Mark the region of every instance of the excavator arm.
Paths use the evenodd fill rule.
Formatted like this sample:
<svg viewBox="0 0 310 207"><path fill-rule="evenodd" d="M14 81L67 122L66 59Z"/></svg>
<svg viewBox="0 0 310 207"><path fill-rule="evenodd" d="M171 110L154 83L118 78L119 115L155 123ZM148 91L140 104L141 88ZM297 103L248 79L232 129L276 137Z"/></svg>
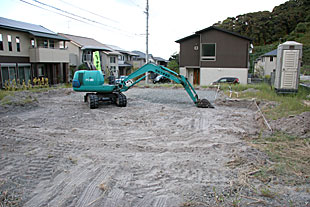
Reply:
<svg viewBox="0 0 310 207"><path fill-rule="evenodd" d="M145 73L149 72L153 72L157 74L162 75L167 78L177 83L182 85L196 106L202 108L214 108L212 104L206 99L199 99L197 94L194 88L190 83L187 78L163 66L157 65L150 63L143 66L139 69L131 74L125 79L120 82L119 87L120 92L124 92L126 91L145 78ZM140 76L142 75L142 77L141 77L134 82L129 83L129 80L131 80Z"/></svg>

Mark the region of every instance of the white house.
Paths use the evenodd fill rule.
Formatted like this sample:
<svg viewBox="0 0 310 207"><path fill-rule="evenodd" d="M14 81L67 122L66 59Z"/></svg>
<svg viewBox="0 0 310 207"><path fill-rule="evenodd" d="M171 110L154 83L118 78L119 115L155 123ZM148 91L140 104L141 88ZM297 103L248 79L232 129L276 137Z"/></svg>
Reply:
<svg viewBox="0 0 310 207"><path fill-rule="evenodd" d="M258 58L256 60L254 64L254 74L261 76L271 75L271 72L276 69L277 55L277 49L274 50L269 52L262 55Z"/></svg>

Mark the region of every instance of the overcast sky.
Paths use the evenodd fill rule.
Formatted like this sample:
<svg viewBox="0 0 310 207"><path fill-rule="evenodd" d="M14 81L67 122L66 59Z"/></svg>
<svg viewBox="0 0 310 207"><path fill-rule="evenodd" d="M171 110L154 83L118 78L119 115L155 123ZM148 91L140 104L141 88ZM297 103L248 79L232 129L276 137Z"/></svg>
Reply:
<svg viewBox="0 0 310 207"><path fill-rule="evenodd" d="M145 52L146 44L145 36L146 32L146 16L144 12L146 7L146 0L0 0L0 16L11 19L41 25L55 32L63 33L94 38L102 43L116 45L126 50L139 50ZM254 12L266 10L272 11L273 7L286 2L286 0L261 0L257 1L243 0L218 0L214 1L208 0L149 0L149 52L156 56L162 57L167 59L175 52L179 52L179 45L175 41L189 35L193 34L195 31L203 29L227 18L250 12ZM55 7L56 9L39 4L38 1ZM67 17L51 12L53 11L73 18ZM34 5L47 9L46 10L33 6ZM71 14L78 15L73 17ZM32 5L25 3L26 2L31 3Z"/></svg>

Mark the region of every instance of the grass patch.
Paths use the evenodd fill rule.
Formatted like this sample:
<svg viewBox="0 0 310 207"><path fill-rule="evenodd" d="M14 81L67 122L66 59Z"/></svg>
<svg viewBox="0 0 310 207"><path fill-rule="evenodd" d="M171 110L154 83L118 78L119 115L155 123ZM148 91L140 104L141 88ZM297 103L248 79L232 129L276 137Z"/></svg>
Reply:
<svg viewBox="0 0 310 207"><path fill-rule="evenodd" d="M297 184L305 184L310 177L310 138L303 139L285 134L281 133L276 133L274 135L256 140L253 146L267 153L269 157L272 162L268 167L264 166L253 176L264 182L268 182L271 180L276 180L281 181L285 183L294 185Z"/></svg>
<svg viewBox="0 0 310 207"><path fill-rule="evenodd" d="M60 84L55 87L39 88L41 87L34 88L36 87L25 90L24 91L35 92L44 92L55 89L66 88L72 88L72 85L70 84ZM21 91L23 91L23 90L10 91L6 90L0 90L0 101L5 97L9 95L13 96L16 92Z"/></svg>
<svg viewBox="0 0 310 207"><path fill-rule="evenodd" d="M0 90L0 100L1 100L6 96L10 95L14 95L15 92L14 91L10 91Z"/></svg>
<svg viewBox="0 0 310 207"><path fill-rule="evenodd" d="M310 100L306 97L310 94L309 90L305 89L304 87L300 87L297 94L284 94L286 95L277 94L274 89L271 88L269 84L261 83L263 84L243 85L242 84L236 85L222 85L221 88L228 96L230 88L232 91L239 92L239 98L245 98L249 99L254 98L258 100L271 101L276 103L276 107L263 108L262 110L268 119L272 119L276 120L282 117L287 117L287 116L299 114L306 111L310 111L310 107L303 104L303 100ZM246 90L248 89L255 89L253 90Z"/></svg>

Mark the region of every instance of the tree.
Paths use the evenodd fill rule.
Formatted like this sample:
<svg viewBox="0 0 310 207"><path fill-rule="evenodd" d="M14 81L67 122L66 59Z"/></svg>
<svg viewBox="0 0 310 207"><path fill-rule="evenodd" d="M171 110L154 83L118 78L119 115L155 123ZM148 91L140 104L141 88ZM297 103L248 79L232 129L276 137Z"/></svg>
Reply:
<svg viewBox="0 0 310 207"><path fill-rule="evenodd" d="M168 68L178 73L179 73L179 55L176 51L169 59Z"/></svg>

